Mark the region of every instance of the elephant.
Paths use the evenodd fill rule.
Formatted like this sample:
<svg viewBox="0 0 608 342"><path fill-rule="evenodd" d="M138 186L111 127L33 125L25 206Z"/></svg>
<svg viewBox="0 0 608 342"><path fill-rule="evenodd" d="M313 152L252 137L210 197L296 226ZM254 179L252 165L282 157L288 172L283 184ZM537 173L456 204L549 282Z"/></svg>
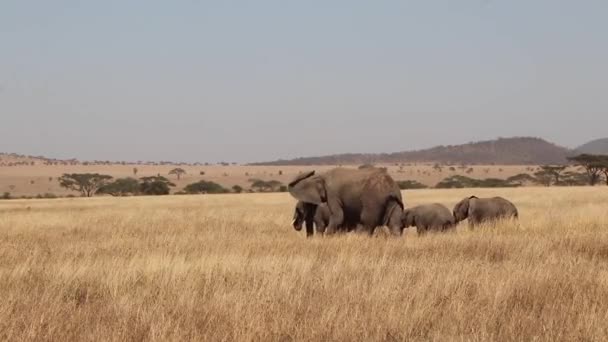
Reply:
<svg viewBox="0 0 608 342"><path fill-rule="evenodd" d="M501 197L485 198L479 198L475 196L470 196L457 203L454 208L453 213L456 223L460 222L468 218L470 227L474 227L482 223L494 221L502 219L511 218L517 219L519 215L517 209L513 203Z"/></svg>
<svg viewBox="0 0 608 342"><path fill-rule="evenodd" d="M359 224L371 235L378 226L387 225L393 235L400 236L404 230L401 219L404 206L400 190L398 186L385 169L371 168L360 169L334 168L322 174L316 175L314 170L300 174L288 184L288 190L293 197L303 202L319 205L326 203L330 212L330 218L325 233L329 235L334 234L338 228L346 223L350 225L354 223Z"/></svg>
<svg viewBox="0 0 608 342"><path fill-rule="evenodd" d="M455 221L454 217L448 208L441 204L436 203L432 204L421 205L411 208L405 209L402 218L405 229L416 225L418 234L423 234L430 230L431 231L444 231L455 227Z"/></svg>
<svg viewBox="0 0 608 342"><path fill-rule="evenodd" d="M330 213L329 209L326 204L317 205L298 201L295 208L293 220L293 226L296 231L300 231L304 222L306 226L306 236L309 237L313 235L314 231L313 223L318 233L324 233L325 229L329 223Z"/></svg>

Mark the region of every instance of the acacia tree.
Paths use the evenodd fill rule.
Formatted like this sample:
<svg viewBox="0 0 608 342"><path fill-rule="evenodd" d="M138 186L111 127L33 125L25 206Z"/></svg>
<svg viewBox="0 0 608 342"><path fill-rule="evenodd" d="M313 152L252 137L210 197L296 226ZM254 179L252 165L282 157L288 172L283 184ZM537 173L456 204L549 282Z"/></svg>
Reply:
<svg viewBox="0 0 608 342"><path fill-rule="evenodd" d="M70 190L80 192L83 197L92 197L96 193L98 189L106 185L113 177L108 175L103 175L96 173L86 173L84 174L63 174L59 179L60 186Z"/></svg>
<svg viewBox="0 0 608 342"><path fill-rule="evenodd" d="M582 154L577 156L568 158L569 160L574 162L578 165L582 166L585 170L588 177L589 185L595 185L600 179L602 173L607 174L608 176L608 156L586 154Z"/></svg>
<svg viewBox="0 0 608 342"><path fill-rule="evenodd" d="M561 181L560 182L560 178L567 167L566 165L559 165L555 166L551 165L544 165L539 167L542 169L536 173L542 176L540 177L544 176L552 178L555 185L559 185ZM549 184L550 186L550 180L549 182L548 186Z"/></svg>
<svg viewBox="0 0 608 342"><path fill-rule="evenodd" d="M177 176L177 180L180 180L181 176L181 175L186 174L186 171L184 169L180 168L176 168L170 171L169 170L169 175L175 175Z"/></svg>
<svg viewBox="0 0 608 342"><path fill-rule="evenodd" d="M174 187L176 185L172 183L166 178L161 176L153 176L149 177L145 177L141 178L140 189L140 193L147 195L168 195L170 192L170 187Z"/></svg>

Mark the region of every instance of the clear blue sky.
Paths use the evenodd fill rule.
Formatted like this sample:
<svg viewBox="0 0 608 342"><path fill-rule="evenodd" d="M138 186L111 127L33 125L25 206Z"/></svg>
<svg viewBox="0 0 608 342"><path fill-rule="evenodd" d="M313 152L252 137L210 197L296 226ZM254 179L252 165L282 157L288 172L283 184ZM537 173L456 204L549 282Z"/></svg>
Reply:
<svg viewBox="0 0 608 342"><path fill-rule="evenodd" d="M86 159L205 161L254 161L345 152L388 152L507 136L539 136L570 148L594 138L608 136L608 1L507 0L409 1L51 1L3 0L0 5L0 151Z"/></svg>

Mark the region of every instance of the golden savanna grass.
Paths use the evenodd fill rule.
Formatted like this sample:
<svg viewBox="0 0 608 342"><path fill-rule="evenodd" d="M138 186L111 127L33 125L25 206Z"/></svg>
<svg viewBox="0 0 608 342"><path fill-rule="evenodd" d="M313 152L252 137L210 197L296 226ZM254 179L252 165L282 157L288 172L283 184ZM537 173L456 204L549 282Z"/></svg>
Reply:
<svg viewBox="0 0 608 342"><path fill-rule="evenodd" d="M53 340L123 341L128 340L286 341L517 340L573 340L606 341L608 336L608 192L604 187L587 188L535 188L476 190L432 190L404 192L408 205L437 202L451 206L467 194L502 195L514 201L520 210L520 223L509 222L470 231L463 223L455 233L418 237L409 230L402 239L389 238L383 231L371 238L354 234L308 240L289 226L294 202L287 194L266 194L0 201L0 341Z"/></svg>

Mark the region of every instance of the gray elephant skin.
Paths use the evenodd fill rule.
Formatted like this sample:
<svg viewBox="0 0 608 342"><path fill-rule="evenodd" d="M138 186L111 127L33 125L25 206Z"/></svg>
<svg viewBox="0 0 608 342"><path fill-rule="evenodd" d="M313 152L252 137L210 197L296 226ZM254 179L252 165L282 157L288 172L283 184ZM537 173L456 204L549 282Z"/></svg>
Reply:
<svg viewBox="0 0 608 342"><path fill-rule="evenodd" d="M313 235L315 226L318 233L324 233L325 229L329 223L330 215L330 211L326 204L319 205L298 201L294 211L293 226L296 231L300 231L304 223L306 227L306 236L309 237Z"/></svg>
<svg viewBox="0 0 608 342"><path fill-rule="evenodd" d="M431 204L421 205L411 208L405 209L403 213L403 223L405 228L416 226L418 234L423 234L429 231L445 231L455 227L455 221L454 217L449 209L443 205L438 203Z"/></svg>
<svg viewBox="0 0 608 342"><path fill-rule="evenodd" d="M461 201L454 207L453 214L457 223L462 221L468 219L470 228L482 223L495 221L503 219L516 218L519 216L518 211L514 204L507 200L501 197L485 198L479 198L475 196L470 196Z"/></svg>
<svg viewBox="0 0 608 342"><path fill-rule="evenodd" d="M387 225L393 235L401 235L403 230L401 219L403 211L403 201L399 187L385 170L376 168L367 168L358 170L343 168L335 168L317 176L314 171L299 174L288 186L288 190L292 196L302 202L319 205L326 203L330 212L330 218L326 230L327 235L335 233L338 227L344 225L344 222L361 224L369 234L373 234L376 227Z"/></svg>

